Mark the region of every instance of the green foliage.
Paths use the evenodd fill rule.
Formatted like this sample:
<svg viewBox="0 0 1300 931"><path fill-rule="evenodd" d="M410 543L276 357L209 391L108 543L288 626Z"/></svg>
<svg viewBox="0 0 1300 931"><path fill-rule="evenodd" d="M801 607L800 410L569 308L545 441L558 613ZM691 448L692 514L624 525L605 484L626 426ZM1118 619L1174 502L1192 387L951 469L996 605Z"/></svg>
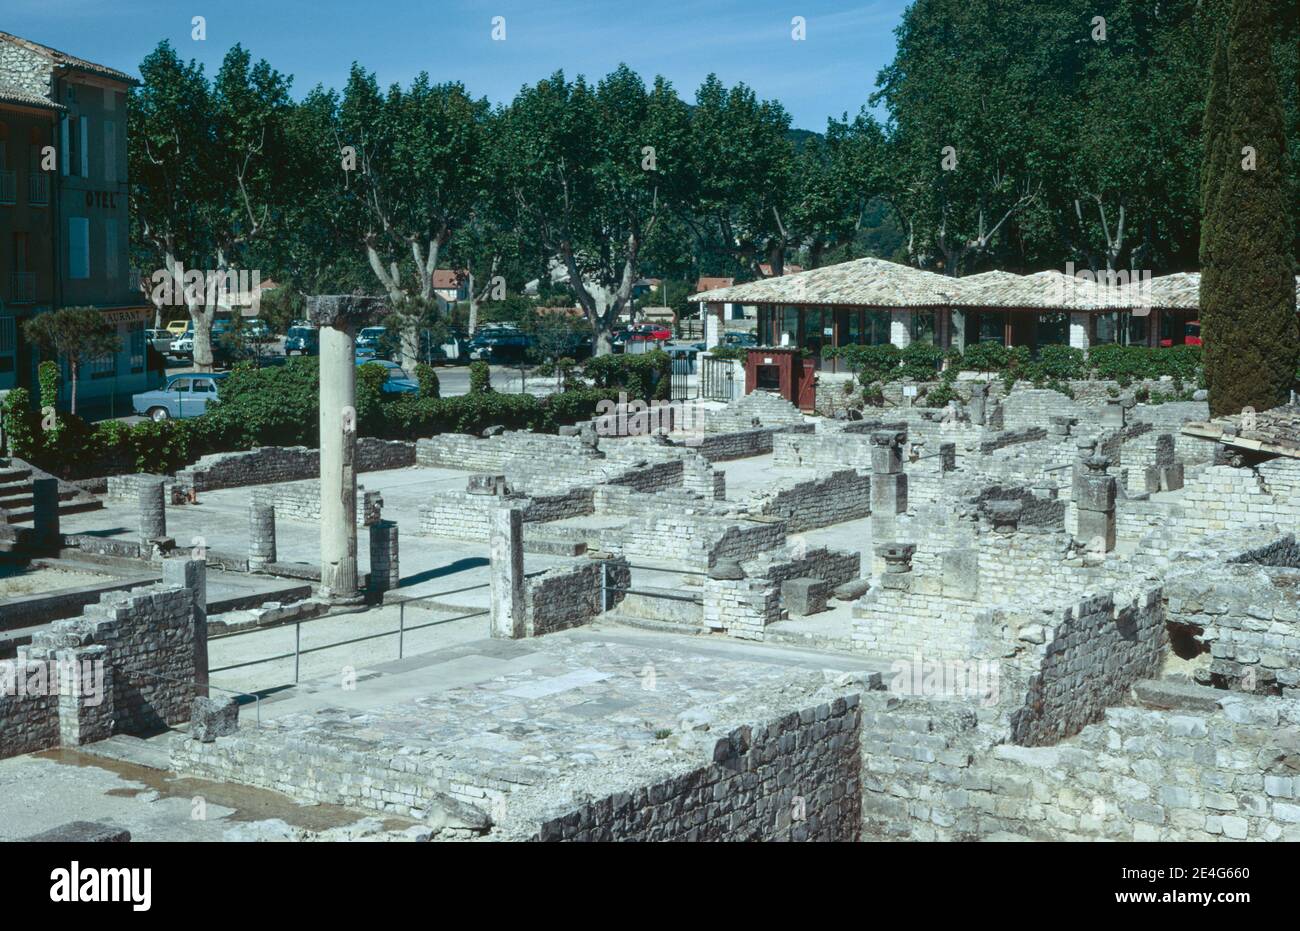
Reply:
<svg viewBox="0 0 1300 931"><path fill-rule="evenodd" d="M10 390L0 405L0 413L3 417L8 454L24 459L31 459L36 449L36 441L39 431L39 416L32 411L32 403L30 394L26 388L18 387Z"/></svg>
<svg viewBox="0 0 1300 931"><path fill-rule="evenodd" d="M436 371L433 367L425 363L417 363L414 373L420 389L419 396L423 398L440 398L440 381Z"/></svg>
<svg viewBox="0 0 1300 931"><path fill-rule="evenodd" d="M492 392L489 363L482 360L471 362L469 369L470 381L469 390L470 394L482 394Z"/></svg>
<svg viewBox="0 0 1300 931"><path fill-rule="evenodd" d="M736 346L719 345L708 351L711 356L716 359L730 361L743 361L747 359L747 348Z"/></svg>
<svg viewBox="0 0 1300 931"><path fill-rule="evenodd" d="M383 394L382 387L388 376L388 370L383 366L373 363L367 363L357 367L355 394L358 427L362 434L373 434L383 429L385 414L384 406L386 400Z"/></svg>
<svg viewBox="0 0 1300 931"><path fill-rule="evenodd" d="M944 350L927 343L913 342L901 351L901 369L898 377L904 380L915 381L928 381L934 378L945 355Z"/></svg>
<svg viewBox="0 0 1300 931"><path fill-rule="evenodd" d="M1037 372L1047 379L1060 380L1071 380L1083 378L1086 372L1085 353L1081 349L1060 345L1047 345L1039 348L1036 364Z"/></svg>
<svg viewBox="0 0 1300 931"><path fill-rule="evenodd" d="M51 360L44 360L38 367L38 381L41 408L57 408L59 384L61 374L59 364Z"/></svg>
<svg viewBox="0 0 1300 931"><path fill-rule="evenodd" d="M1201 347L1187 345L1165 348L1157 348L1108 344L1093 347L1089 352L1087 366L1097 378L1118 381L1125 385L1137 380L1152 380L1167 376L1186 381L1195 381L1203 363Z"/></svg>
<svg viewBox="0 0 1300 931"><path fill-rule="evenodd" d="M622 354L593 357L585 362L581 372L598 388L623 389L630 398L639 398L647 400L667 399L671 392L671 358L660 349L643 354Z"/></svg>
<svg viewBox="0 0 1300 931"><path fill-rule="evenodd" d="M882 345L848 345L824 350L823 357L843 360L851 372L855 374L861 384L865 386L872 383L892 381L900 375L901 350L890 343Z"/></svg>
<svg viewBox="0 0 1300 931"><path fill-rule="evenodd" d="M962 354L961 364L964 369L983 372L1001 372L1008 367L1011 357L1007 348L1000 343L992 342L982 342L967 346Z"/></svg>
<svg viewBox="0 0 1300 931"><path fill-rule="evenodd" d="M26 339L47 356L65 359L70 369L72 386L70 408L75 413L80 368L85 361L120 351L121 343L114 326L108 323L101 311L92 307L69 307L37 314L23 323L23 333Z"/></svg>
<svg viewBox="0 0 1300 931"><path fill-rule="evenodd" d="M1233 0L1225 72L1215 71L1208 106L1223 109L1206 113L1206 128L1212 139L1205 156L1218 162L1204 165L1201 183L1205 198L1201 256L1200 314L1211 415L1238 414L1246 405L1262 411L1287 402L1300 350L1296 316L1293 215L1296 195L1289 172L1286 148L1286 118L1271 53L1270 0ZM1244 164L1248 150L1254 164Z"/></svg>

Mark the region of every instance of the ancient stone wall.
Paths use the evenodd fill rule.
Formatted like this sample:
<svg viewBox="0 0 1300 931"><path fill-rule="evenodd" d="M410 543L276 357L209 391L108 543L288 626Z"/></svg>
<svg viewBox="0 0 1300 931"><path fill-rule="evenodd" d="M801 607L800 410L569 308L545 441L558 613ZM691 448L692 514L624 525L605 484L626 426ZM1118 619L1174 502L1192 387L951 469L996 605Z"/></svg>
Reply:
<svg viewBox="0 0 1300 931"><path fill-rule="evenodd" d="M274 506L278 519L316 522L320 521L320 479L311 479L302 481L284 482L256 488L253 493L253 500L260 505ZM367 492L364 486L358 484L356 499L356 526L367 526L379 517L378 508L382 499L378 492Z"/></svg>
<svg viewBox="0 0 1300 931"><path fill-rule="evenodd" d="M857 841L860 827L860 790L858 749L859 695L853 694L790 714L765 725L743 726L720 738L711 764L629 791L618 792L543 821L533 839L547 841Z"/></svg>
<svg viewBox="0 0 1300 931"><path fill-rule="evenodd" d="M442 492L430 503L419 507L419 531L424 533L458 539L484 541L488 539L490 514L506 505L522 510L524 522L543 522L590 514L593 510L593 488L576 487L559 495L537 495L529 497L502 497L455 492Z"/></svg>
<svg viewBox="0 0 1300 931"><path fill-rule="evenodd" d="M191 466L176 473L176 481L180 486L198 491L319 478L320 470L319 448L300 447L261 447L245 452L221 453L204 456ZM409 467L416 462L415 446L408 442L362 437L356 441L356 471L362 472Z"/></svg>
<svg viewBox="0 0 1300 931"><path fill-rule="evenodd" d="M785 520L790 532L798 532L870 516L870 475L851 469L841 469L826 476L804 480L767 495L757 501L750 502L751 511Z"/></svg>
<svg viewBox="0 0 1300 931"><path fill-rule="evenodd" d="M1300 732L1300 701L1225 697L1216 711L1199 711L1114 707L1077 735L1051 748L1001 745L977 729L977 715L969 705L872 691L863 695L863 838L931 841L1007 839L1058 840L1300 840L1300 787L1288 760Z"/></svg>
<svg viewBox="0 0 1300 931"><path fill-rule="evenodd" d="M592 561L573 567L556 568L526 581L525 610L525 636L538 636L585 624L622 601L625 593L618 590L630 587L630 571L626 558Z"/></svg>
<svg viewBox="0 0 1300 931"><path fill-rule="evenodd" d="M74 746L118 733L147 735L189 719L196 672L194 595L190 589L159 586L105 594L98 603L87 606L79 617L56 621L33 634L30 646L10 664L0 664L0 757L63 745ZM103 692L96 697L76 690L65 671L93 669L97 663ZM45 667L44 694L18 694L20 690L11 673L23 675L25 682L39 665Z"/></svg>

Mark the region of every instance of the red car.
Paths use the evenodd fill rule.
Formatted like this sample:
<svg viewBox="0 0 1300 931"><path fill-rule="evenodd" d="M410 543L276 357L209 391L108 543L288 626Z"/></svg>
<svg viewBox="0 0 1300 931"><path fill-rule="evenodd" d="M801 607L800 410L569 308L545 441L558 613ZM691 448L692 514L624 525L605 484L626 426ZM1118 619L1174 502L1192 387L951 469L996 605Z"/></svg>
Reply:
<svg viewBox="0 0 1300 931"><path fill-rule="evenodd" d="M672 331L667 327L656 324L642 324L633 328L629 334L628 339L642 341L669 341L672 337Z"/></svg>
<svg viewBox="0 0 1300 931"><path fill-rule="evenodd" d="M1184 338L1180 344L1202 346L1202 341L1200 333L1200 324L1199 320L1193 320L1186 323L1184 329ZM1160 340L1160 347L1169 348L1175 344L1172 338L1166 338Z"/></svg>

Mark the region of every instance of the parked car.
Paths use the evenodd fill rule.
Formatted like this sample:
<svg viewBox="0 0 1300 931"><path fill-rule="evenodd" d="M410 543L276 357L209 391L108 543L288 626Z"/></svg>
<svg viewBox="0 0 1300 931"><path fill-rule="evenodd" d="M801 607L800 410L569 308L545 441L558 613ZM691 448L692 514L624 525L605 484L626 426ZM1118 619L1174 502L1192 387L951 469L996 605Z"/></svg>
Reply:
<svg viewBox="0 0 1300 931"><path fill-rule="evenodd" d="M170 350L170 354L177 357L182 358L192 359L194 348L194 331L192 329L184 331L177 337L171 341Z"/></svg>
<svg viewBox="0 0 1300 931"><path fill-rule="evenodd" d="M319 355L319 332L315 327L303 326L294 326L289 329L284 344L284 355L288 356L297 353L301 355Z"/></svg>
<svg viewBox="0 0 1300 931"><path fill-rule="evenodd" d="M522 360L533 343L532 337L518 330L494 330L477 334L468 345L468 356L472 361L484 360L494 362L513 362Z"/></svg>
<svg viewBox="0 0 1300 931"><path fill-rule="evenodd" d="M647 324L638 325L632 328L627 339L639 341L667 341L673 338L671 329L660 324Z"/></svg>
<svg viewBox="0 0 1300 931"><path fill-rule="evenodd" d="M165 329L146 329L146 341L158 352L165 355L170 353L174 335L169 331Z"/></svg>
<svg viewBox="0 0 1300 931"><path fill-rule="evenodd" d="M356 340L357 351L368 350L372 357L383 355L381 343L387 333L387 328L383 326L364 327L359 333Z"/></svg>
<svg viewBox="0 0 1300 931"><path fill-rule="evenodd" d="M165 329L174 336L179 336L192 327L192 322L188 319L180 319L170 321L166 324Z"/></svg>
<svg viewBox="0 0 1300 931"><path fill-rule="evenodd" d="M136 414L148 417L155 421L190 418L202 415L207 409L209 404L217 399L220 382L227 376L223 373L194 373L169 376L161 388L133 395L133 409Z"/></svg>
<svg viewBox="0 0 1300 931"><path fill-rule="evenodd" d="M753 347L757 345L757 341L753 333L728 333L724 334L722 342L726 346L742 348Z"/></svg>
<svg viewBox="0 0 1300 931"><path fill-rule="evenodd" d="M368 365L375 365L385 368L388 373L387 378L382 387L382 391L387 394L418 394L419 390L418 382L414 379L399 365L390 361L372 358L359 358L355 359L358 366Z"/></svg>
<svg viewBox="0 0 1300 931"><path fill-rule="evenodd" d="M272 339L274 335L269 325L264 321L257 318L252 318L245 321L243 329L248 339L259 342L268 341Z"/></svg>

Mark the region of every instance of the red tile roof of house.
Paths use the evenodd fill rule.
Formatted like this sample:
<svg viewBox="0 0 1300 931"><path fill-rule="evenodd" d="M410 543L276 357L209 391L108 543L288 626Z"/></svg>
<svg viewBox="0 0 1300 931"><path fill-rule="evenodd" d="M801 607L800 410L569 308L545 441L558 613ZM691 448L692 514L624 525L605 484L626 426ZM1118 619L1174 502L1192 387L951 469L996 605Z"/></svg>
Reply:
<svg viewBox="0 0 1300 931"><path fill-rule="evenodd" d="M731 287L734 283L734 278L728 277L715 277L703 276L698 279L695 288L696 292L700 292L722 288Z"/></svg>
<svg viewBox="0 0 1300 931"><path fill-rule="evenodd" d="M436 289L459 289L464 282L469 279L469 271L465 269L435 269L432 275L432 286Z"/></svg>

